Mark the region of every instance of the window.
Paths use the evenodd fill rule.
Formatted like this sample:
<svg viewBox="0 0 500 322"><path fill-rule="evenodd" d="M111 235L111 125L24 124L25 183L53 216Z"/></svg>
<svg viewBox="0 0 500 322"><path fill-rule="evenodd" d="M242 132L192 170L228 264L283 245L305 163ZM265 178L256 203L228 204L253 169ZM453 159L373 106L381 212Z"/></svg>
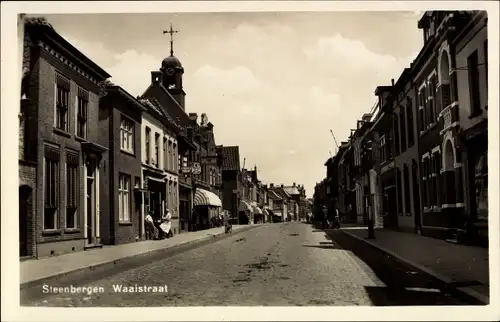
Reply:
<svg viewBox="0 0 500 322"><path fill-rule="evenodd" d="M426 130L425 108L425 94L422 92L425 90L421 90L418 95L418 99L419 117L419 131L421 132Z"/></svg>
<svg viewBox="0 0 500 322"><path fill-rule="evenodd" d="M382 135L380 139L380 153L381 163L387 161L386 150L386 146L385 135Z"/></svg>
<svg viewBox="0 0 500 322"><path fill-rule="evenodd" d="M79 182L78 178L79 178L78 172L79 168L79 158L77 154L69 153L66 156L66 190L67 194L66 205L66 228L72 229L77 228L78 222L78 206Z"/></svg>
<svg viewBox="0 0 500 322"><path fill-rule="evenodd" d="M157 133L155 133L155 152L154 156L155 166L158 167L159 167L159 141L160 135Z"/></svg>
<svg viewBox="0 0 500 322"><path fill-rule="evenodd" d="M43 224L44 230L53 230L58 228L58 219L59 197L59 169L60 153L57 148L46 146L45 149L44 190L45 194Z"/></svg>
<svg viewBox="0 0 500 322"><path fill-rule="evenodd" d="M428 116L429 120L427 121L431 124L436 122L437 116L435 105L436 87L435 82L437 81L435 80L436 76L434 74L430 79L427 88L427 93L428 97L427 102Z"/></svg>
<svg viewBox="0 0 500 322"><path fill-rule="evenodd" d="M163 142L163 165L165 170L168 170L169 168L169 164L168 166L169 159L167 147L167 139L168 138L164 137Z"/></svg>
<svg viewBox="0 0 500 322"><path fill-rule="evenodd" d="M176 162L174 161L178 159L178 153L177 146L174 142L173 147L173 170L174 172L178 172L178 162Z"/></svg>
<svg viewBox="0 0 500 322"><path fill-rule="evenodd" d="M428 180L429 182L429 188L428 186L430 197L430 206L432 206L436 205L436 195L435 178L436 180L435 173L436 159L434 155L431 155L429 165L430 171Z"/></svg>
<svg viewBox="0 0 500 322"><path fill-rule="evenodd" d="M88 92L78 87L77 106L77 116L76 114L77 119L76 126L77 128L76 135L81 138L87 138L87 124L88 106L89 96Z"/></svg>
<svg viewBox="0 0 500 322"><path fill-rule="evenodd" d="M441 186L440 177L440 173L442 166L441 157L440 152L436 152L434 155L435 160L435 164L434 168L435 172L434 182L433 183L435 188L434 192L436 196L435 201L435 205L439 206L441 201L442 190Z"/></svg>
<svg viewBox="0 0 500 322"><path fill-rule="evenodd" d="M408 147L412 147L414 144L414 134L413 113L413 106L412 101L410 97L407 97L406 104L406 115L407 119L408 137Z"/></svg>
<svg viewBox="0 0 500 322"><path fill-rule="evenodd" d="M408 167L405 163L403 170L404 179L404 183L405 209L405 213L407 214L411 214L410 199L410 184L409 180L410 180Z"/></svg>
<svg viewBox="0 0 500 322"><path fill-rule="evenodd" d="M397 189L397 206L398 214L399 214L403 213L402 194L401 174L401 172L399 168L398 167L396 171Z"/></svg>
<svg viewBox="0 0 500 322"><path fill-rule="evenodd" d="M60 74L56 73L56 89L55 124L56 128L60 129L64 131L68 131L68 118L69 102L70 84L69 80Z"/></svg>
<svg viewBox="0 0 500 322"><path fill-rule="evenodd" d="M168 207L173 207L173 183L174 182L170 181L168 183L168 197L167 201Z"/></svg>
<svg viewBox="0 0 500 322"><path fill-rule="evenodd" d="M118 198L119 208L119 222L131 222L130 213L131 204L130 195L130 176L125 174L120 174L119 177Z"/></svg>
<svg viewBox="0 0 500 322"><path fill-rule="evenodd" d="M400 115L399 120L400 120L401 140L401 152L402 152L406 151L407 147L406 134L406 122L405 109L402 105L400 108Z"/></svg>
<svg viewBox="0 0 500 322"><path fill-rule="evenodd" d="M484 41L484 61L485 70L486 88L488 85L488 41L486 41L488 40Z"/></svg>
<svg viewBox="0 0 500 322"><path fill-rule="evenodd" d="M169 170L172 170L174 161L173 156L172 141L169 140L168 143L168 150L169 166Z"/></svg>
<svg viewBox="0 0 500 322"><path fill-rule="evenodd" d="M471 112L471 116L477 116L481 111L480 104L479 89L480 91L479 84L478 61L478 54L476 49L467 59L467 63L469 82L469 89Z"/></svg>
<svg viewBox="0 0 500 322"><path fill-rule="evenodd" d="M134 153L134 122L126 117L122 116L121 119L120 127L121 145L121 150L125 151L129 153Z"/></svg>
<svg viewBox="0 0 500 322"><path fill-rule="evenodd" d="M150 141L151 129L148 127L146 127L145 130L145 152L146 164L150 164L151 160L150 149Z"/></svg>

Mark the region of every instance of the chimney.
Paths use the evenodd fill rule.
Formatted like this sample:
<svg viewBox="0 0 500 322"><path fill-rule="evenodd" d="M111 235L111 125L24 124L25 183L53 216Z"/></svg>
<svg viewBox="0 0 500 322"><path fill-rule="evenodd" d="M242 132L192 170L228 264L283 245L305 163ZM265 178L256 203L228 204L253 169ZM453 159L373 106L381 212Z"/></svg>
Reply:
<svg viewBox="0 0 500 322"><path fill-rule="evenodd" d="M162 84L163 75L161 71L152 71L151 74L151 83L155 85L158 85Z"/></svg>
<svg viewBox="0 0 500 322"><path fill-rule="evenodd" d="M198 113L189 113L189 119L193 122L197 122L198 115L196 114Z"/></svg>
<svg viewBox="0 0 500 322"><path fill-rule="evenodd" d="M391 85L394 86L395 84L395 80L394 79L395 78L391 79Z"/></svg>
<svg viewBox="0 0 500 322"><path fill-rule="evenodd" d="M193 138L193 129L192 127L188 127L187 130L187 136L189 140L192 140Z"/></svg>
<svg viewBox="0 0 500 322"><path fill-rule="evenodd" d="M281 184L281 188L284 188L284 186L285 185Z"/></svg>
<svg viewBox="0 0 500 322"><path fill-rule="evenodd" d="M213 127L214 127L212 123L210 121L207 125L207 127L208 131L212 132L213 131Z"/></svg>
<svg viewBox="0 0 500 322"><path fill-rule="evenodd" d="M294 183L293 181L293 187L297 186L296 185L295 181Z"/></svg>
<svg viewBox="0 0 500 322"><path fill-rule="evenodd" d="M272 189L274 188L274 184L272 182L270 185L271 190Z"/></svg>

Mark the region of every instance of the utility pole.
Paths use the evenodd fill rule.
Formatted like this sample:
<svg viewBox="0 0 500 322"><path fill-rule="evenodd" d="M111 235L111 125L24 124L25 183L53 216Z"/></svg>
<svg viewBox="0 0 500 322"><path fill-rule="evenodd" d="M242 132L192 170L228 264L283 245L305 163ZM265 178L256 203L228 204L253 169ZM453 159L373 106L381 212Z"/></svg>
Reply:
<svg viewBox="0 0 500 322"><path fill-rule="evenodd" d="M371 191L371 175L370 171L373 165L373 138L371 130L368 131L371 131L367 133L363 139L362 145L363 151L363 156L362 161L365 167L369 165L368 176L368 186ZM373 216L374 208L374 194L370 192L368 195L369 200L368 205L368 239L375 239L374 228L374 220Z"/></svg>

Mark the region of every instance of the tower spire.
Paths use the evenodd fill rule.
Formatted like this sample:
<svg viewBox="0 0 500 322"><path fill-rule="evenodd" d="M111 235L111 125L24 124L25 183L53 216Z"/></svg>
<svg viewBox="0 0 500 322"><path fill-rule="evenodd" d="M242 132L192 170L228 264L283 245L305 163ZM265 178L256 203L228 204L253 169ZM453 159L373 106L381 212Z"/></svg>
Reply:
<svg viewBox="0 0 500 322"><path fill-rule="evenodd" d="M173 34L180 32L177 30L173 30L172 23L170 23L170 28L169 30L165 30L164 29L163 34L170 34L170 56L173 56Z"/></svg>

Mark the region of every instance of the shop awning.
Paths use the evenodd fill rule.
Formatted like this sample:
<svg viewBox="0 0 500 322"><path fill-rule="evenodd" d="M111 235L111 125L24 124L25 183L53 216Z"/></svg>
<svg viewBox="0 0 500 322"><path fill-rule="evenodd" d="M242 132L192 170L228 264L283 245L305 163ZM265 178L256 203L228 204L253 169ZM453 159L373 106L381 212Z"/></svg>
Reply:
<svg viewBox="0 0 500 322"><path fill-rule="evenodd" d="M253 201L251 201L250 204L253 209L254 214L263 214L262 211L258 205L257 202Z"/></svg>
<svg viewBox="0 0 500 322"><path fill-rule="evenodd" d="M243 200L240 200L239 206L238 209L240 211L248 211L253 212L253 207L247 202Z"/></svg>
<svg viewBox="0 0 500 322"><path fill-rule="evenodd" d="M218 196L211 192L200 188L197 188L195 192L194 201L194 205L197 206L207 206L222 207L222 204L220 199Z"/></svg>
<svg viewBox="0 0 500 322"><path fill-rule="evenodd" d="M262 210L264 215L267 216L269 215L269 213L267 209L266 208L262 208L264 209Z"/></svg>

